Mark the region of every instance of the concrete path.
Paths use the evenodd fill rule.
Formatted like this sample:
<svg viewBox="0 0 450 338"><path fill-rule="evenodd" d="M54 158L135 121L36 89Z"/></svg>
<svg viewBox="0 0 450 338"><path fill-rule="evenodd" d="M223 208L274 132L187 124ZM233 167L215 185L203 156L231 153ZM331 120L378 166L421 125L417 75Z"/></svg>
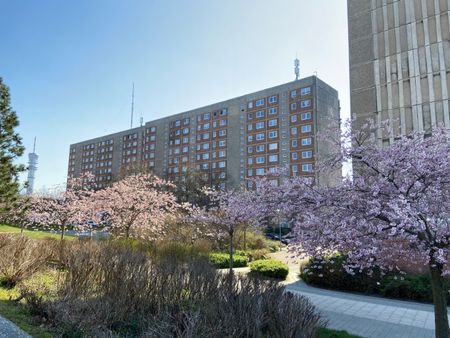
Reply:
<svg viewBox="0 0 450 338"><path fill-rule="evenodd" d="M329 321L329 328L348 331L350 333L364 337L383 338L417 338L434 337L434 311L432 305L359 295L327 290L311 287L300 281L286 285L286 289L294 293L300 294L309 298L318 309Z"/></svg>
<svg viewBox="0 0 450 338"><path fill-rule="evenodd" d="M3 338L30 338L32 337L23 331L10 321L0 316L0 337Z"/></svg>

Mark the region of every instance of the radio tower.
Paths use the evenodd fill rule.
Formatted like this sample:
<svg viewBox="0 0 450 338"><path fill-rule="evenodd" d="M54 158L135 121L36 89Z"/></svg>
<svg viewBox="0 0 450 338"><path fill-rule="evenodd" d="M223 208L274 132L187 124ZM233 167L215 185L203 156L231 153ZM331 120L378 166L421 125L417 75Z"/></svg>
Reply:
<svg viewBox="0 0 450 338"><path fill-rule="evenodd" d="M35 151L36 143L36 136L34 139L33 152L28 154L29 161L28 164L28 179L27 194L32 194L34 190L34 185L35 173L37 169L38 160L38 156Z"/></svg>
<svg viewBox="0 0 450 338"><path fill-rule="evenodd" d="M295 70L296 80L299 80L300 71L299 68L299 60L297 57L294 61Z"/></svg>

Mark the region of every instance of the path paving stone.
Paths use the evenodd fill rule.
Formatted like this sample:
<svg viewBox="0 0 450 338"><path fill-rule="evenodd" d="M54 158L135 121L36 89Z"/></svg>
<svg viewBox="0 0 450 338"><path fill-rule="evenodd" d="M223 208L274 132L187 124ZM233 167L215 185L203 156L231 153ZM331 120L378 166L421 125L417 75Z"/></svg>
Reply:
<svg viewBox="0 0 450 338"><path fill-rule="evenodd" d="M303 295L310 299L329 322L329 328L348 331L349 333L369 338L431 338L435 337L433 305L387 299L328 290L311 287L300 281L285 285L288 291Z"/></svg>
<svg viewBox="0 0 450 338"><path fill-rule="evenodd" d="M32 337L23 331L10 321L2 317L0 317L0 337L3 338L30 338Z"/></svg>

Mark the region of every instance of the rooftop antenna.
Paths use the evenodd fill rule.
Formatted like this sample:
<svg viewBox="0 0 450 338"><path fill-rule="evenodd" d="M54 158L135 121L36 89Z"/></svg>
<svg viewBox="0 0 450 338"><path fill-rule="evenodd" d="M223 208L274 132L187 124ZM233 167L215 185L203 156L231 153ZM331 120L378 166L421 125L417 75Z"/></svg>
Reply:
<svg viewBox="0 0 450 338"><path fill-rule="evenodd" d="M32 194L34 190L34 185L35 173L37 169L38 160L38 156L35 151L36 147L36 136L34 139L33 150L33 152L28 154L29 161L28 164L28 179L27 194Z"/></svg>
<svg viewBox="0 0 450 338"><path fill-rule="evenodd" d="M140 127L144 126L143 125L143 117L141 112L140 121Z"/></svg>
<svg viewBox="0 0 450 338"><path fill-rule="evenodd" d="M131 110L131 119L130 128L133 128L133 123L134 107L134 81L132 84L132 93Z"/></svg>
<svg viewBox="0 0 450 338"><path fill-rule="evenodd" d="M300 71L299 68L299 60L297 57L294 61L295 70L296 80L299 80Z"/></svg>

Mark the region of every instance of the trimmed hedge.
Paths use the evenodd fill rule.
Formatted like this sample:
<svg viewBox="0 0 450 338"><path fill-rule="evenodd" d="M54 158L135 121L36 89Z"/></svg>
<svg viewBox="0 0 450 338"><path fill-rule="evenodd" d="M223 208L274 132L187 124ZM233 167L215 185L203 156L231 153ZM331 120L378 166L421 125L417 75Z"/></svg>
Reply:
<svg viewBox="0 0 450 338"><path fill-rule="evenodd" d="M229 262L229 254L227 253L210 253L209 255L209 259L213 265L217 268L221 269L225 268L229 268L230 263ZM235 268L242 267L246 267L248 263L248 259L246 256L237 254L235 253L233 256L233 267Z"/></svg>
<svg viewBox="0 0 450 338"><path fill-rule="evenodd" d="M264 276L273 278L284 279L287 277L289 271L288 266L284 263L280 261L272 259L266 260L257 260L251 263L250 264L250 270L255 273L260 274Z"/></svg>
<svg viewBox="0 0 450 338"><path fill-rule="evenodd" d="M429 275L401 275L397 273L390 273L382 275L379 268L375 268L370 277L367 270L353 269L353 275L346 272L342 265L345 261L346 257L342 255L335 255L320 261L312 259L304 266L301 272L301 278L308 284L329 289L355 292L399 299L433 303L431 283L431 279ZM450 291L450 281L446 280L445 287ZM450 305L450 294L447 293L447 304Z"/></svg>

